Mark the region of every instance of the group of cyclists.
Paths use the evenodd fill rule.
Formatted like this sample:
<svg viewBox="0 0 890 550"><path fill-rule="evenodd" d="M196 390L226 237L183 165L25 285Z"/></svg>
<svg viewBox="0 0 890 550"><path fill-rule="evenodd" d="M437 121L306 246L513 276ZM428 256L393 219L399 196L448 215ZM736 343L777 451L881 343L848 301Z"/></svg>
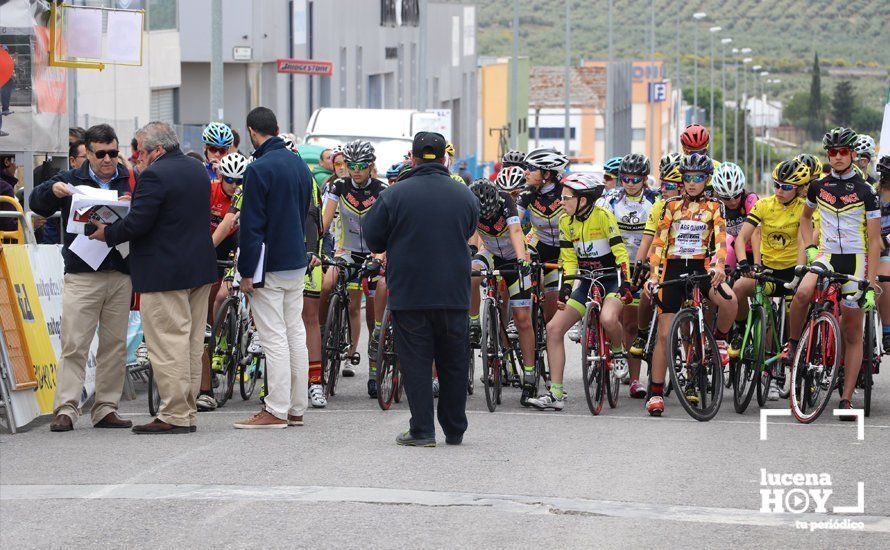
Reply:
<svg viewBox="0 0 890 550"><path fill-rule="evenodd" d="M817 273L800 271L799 266L820 265L833 272L869 282L868 288L858 294L855 281L844 285L840 319L845 373L839 408L851 409L863 352L863 312L879 306L883 349L890 349L890 293L883 293L877 275L890 275L890 155L874 164L880 180L870 173L875 155L875 141L848 128L833 128L822 139L828 163L808 153L779 162L772 172L774 194L763 198L750 191L741 166L712 159L709 129L692 123L680 135L682 152L665 155L655 168L645 155L633 153L605 161L602 173L570 173L568 156L552 148L506 152L498 173L471 182L469 187L481 203L476 235L469 242L474 270L502 270L504 301L509 304L510 333L516 338L524 405L541 410L564 410L565 337L579 341L577 325L585 316L594 283L603 293L598 319L609 343L612 372L629 386L629 397L643 400L650 416L664 413L668 366L668 327L689 297L682 288L661 288L664 282L692 276L714 313L709 320L723 367L740 357L744 324L755 288L754 273L767 272L785 284L770 285L769 296L785 296L790 302L783 358L786 363L794 356L816 287ZM323 152L321 161L329 171L317 181L306 229L308 252L320 257L337 258L366 266L349 281L350 357L341 374L355 376L363 297L368 331L369 397L378 395L375 359L386 302L385 254L371 254L362 234L362 221L383 189L397 182L411 166L410 155L378 177L374 146L368 141L356 140ZM205 164L213 182L211 232L221 260L230 256L236 247L241 184L249 160L236 151L230 127L214 121L203 132ZM310 365L310 402L313 407L326 407L322 360L325 302L339 276L338 268L327 262L307 270L304 309ZM546 359L549 384L537 395L536 339L531 311L533 300L541 300L546 326ZM482 329L479 315L482 277L472 277L473 298L469 315L471 346L478 349ZM198 405L203 411L215 408L210 381L220 360L208 352ZM210 317L231 290L223 272L213 299ZM654 340L647 385L641 381L641 359L648 341ZM534 293L530 282L532 269L541 269L540 286ZM780 399L775 377L768 388L768 399ZM280 136L297 155L292 135ZM434 368L431 373L434 395L438 387ZM447 162L453 162L455 151L449 144ZM455 184L466 185L464 178L454 174Z"/></svg>

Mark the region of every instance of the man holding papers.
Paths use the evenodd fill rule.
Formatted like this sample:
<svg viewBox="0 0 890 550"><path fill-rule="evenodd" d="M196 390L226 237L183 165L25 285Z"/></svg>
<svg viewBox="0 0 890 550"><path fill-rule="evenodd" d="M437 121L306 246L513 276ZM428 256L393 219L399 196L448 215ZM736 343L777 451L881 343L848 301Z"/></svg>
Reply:
<svg viewBox="0 0 890 550"><path fill-rule="evenodd" d="M104 247L91 265L71 249L74 243L90 243L86 236L65 231L62 244L65 269L61 334L62 350L57 378L54 407L55 417L50 426L51 431L70 431L81 413L80 405L88 353L98 325L99 337L96 371L95 400L91 413L93 426L99 428L130 428L132 422L121 419L116 413L124 384L126 356L126 341L131 289L127 260L118 249ZM117 162L118 140L114 130L106 124L90 127L85 136L87 160L78 168L62 172L36 187L30 196L30 209L46 218L61 210L63 229L69 216L73 195L78 189L105 190L114 198L118 196L128 197L130 193L130 174Z"/></svg>
<svg viewBox="0 0 890 550"><path fill-rule="evenodd" d="M199 390L206 316L210 286L217 276L216 257L208 229L210 222L209 202L210 188L208 176L202 165L182 154L176 134L167 123L153 122L138 131L136 135L140 158L144 157L148 167L141 172L129 213L122 219L107 226L94 219L95 231L89 238L115 246L129 241L133 287L141 296L141 313L146 342L161 400L158 417L148 424L133 427L134 432L144 434L187 433L196 431L197 410L195 400Z"/></svg>

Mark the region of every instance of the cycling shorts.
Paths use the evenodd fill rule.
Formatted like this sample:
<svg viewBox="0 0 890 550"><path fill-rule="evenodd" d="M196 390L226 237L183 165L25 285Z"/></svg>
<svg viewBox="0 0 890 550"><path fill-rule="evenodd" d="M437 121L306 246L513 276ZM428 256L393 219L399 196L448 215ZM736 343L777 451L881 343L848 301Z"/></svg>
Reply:
<svg viewBox="0 0 890 550"><path fill-rule="evenodd" d="M558 246L552 246L540 241L529 249L535 255L538 262L555 264L559 261L560 249ZM545 292L557 291L559 282L559 272L558 268L552 268L550 269L545 269L543 275L543 285Z"/></svg>
<svg viewBox="0 0 890 550"><path fill-rule="evenodd" d="M794 291L787 289L784 285L778 286L773 283L764 283L764 295L772 297L780 297L793 296ZM794 274L795 268L786 268L788 269L775 270L768 276L788 282L791 282L794 278ZM769 266L764 266L770 269Z"/></svg>
<svg viewBox="0 0 890 550"><path fill-rule="evenodd" d="M304 279L304 287L303 296L306 298L320 298L322 288L323 272L321 264L314 267L308 267Z"/></svg>
<svg viewBox="0 0 890 550"><path fill-rule="evenodd" d="M512 307L531 307L531 282L529 277L525 277L520 285L520 274L517 272L510 274L506 274L502 276L509 293L509 302ZM484 250L473 257L473 269L485 268L489 270L497 270L501 269L517 271L516 260L507 260L494 255L490 251Z"/></svg>
<svg viewBox="0 0 890 550"><path fill-rule="evenodd" d="M830 270L840 274L849 275L862 279L866 278L867 257L865 253L857 254L836 254L820 253L814 261L826 266ZM841 288L842 295L845 295L857 293L859 289L858 284L854 282L847 282ZM860 307L858 302L849 300L845 297L841 299L841 305L851 308L857 309Z"/></svg>
<svg viewBox="0 0 890 550"><path fill-rule="evenodd" d="M362 253L343 250L338 250L336 256L338 258L344 258L351 263L362 264L370 257L370 253ZM347 289L351 291L362 290L361 274L357 274L348 280ZM377 282L381 277L377 275L368 279L367 290L368 297L374 297L376 292Z"/></svg>
<svg viewBox="0 0 890 550"><path fill-rule="evenodd" d="M586 305L589 299L589 293L594 280L590 279L581 279L579 284L573 291L566 305L576 310L583 319L586 310ZM603 276L596 279L597 284L601 286L601 291L604 298L617 297L619 282L617 271L614 275Z"/></svg>
<svg viewBox="0 0 890 550"><path fill-rule="evenodd" d="M684 274L696 275L707 273L704 260L692 260L668 259L663 274L662 282L677 279ZM678 284L659 290L659 300L661 304L661 313L675 314L680 311L684 302L692 296L687 296L686 285ZM702 280L697 284L706 299L711 287L709 280Z"/></svg>

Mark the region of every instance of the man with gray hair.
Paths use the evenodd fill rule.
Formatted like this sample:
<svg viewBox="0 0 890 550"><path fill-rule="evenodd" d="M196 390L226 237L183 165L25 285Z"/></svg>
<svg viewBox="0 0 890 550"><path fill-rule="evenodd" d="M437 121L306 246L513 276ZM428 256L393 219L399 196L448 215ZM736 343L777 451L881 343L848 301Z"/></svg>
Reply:
<svg viewBox="0 0 890 550"><path fill-rule="evenodd" d="M141 293L141 314L146 341L162 405L156 419L147 424L133 427L133 432L141 434L188 433L196 431L196 397L199 391L204 337L210 286L217 278L216 257L210 234L210 185L207 173L202 166L183 154L174 130L164 122L151 122L136 133L139 160L146 168L141 171L128 215L108 226L97 223L91 238L104 241L111 246L130 242L130 267L134 291Z"/></svg>

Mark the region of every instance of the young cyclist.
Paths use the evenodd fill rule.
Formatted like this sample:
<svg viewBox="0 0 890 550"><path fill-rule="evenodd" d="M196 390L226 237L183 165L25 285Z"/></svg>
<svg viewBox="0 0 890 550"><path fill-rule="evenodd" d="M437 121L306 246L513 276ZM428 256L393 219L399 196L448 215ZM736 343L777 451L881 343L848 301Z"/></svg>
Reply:
<svg viewBox="0 0 890 550"><path fill-rule="evenodd" d="M619 170L619 176L622 189L607 200L606 205L614 214L629 258L636 258L643 239L645 227L653 206L658 198L655 192L647 188L647 180L650 170L650 163L648 158L640 154L631 154L623 157ZM624 343L629 347L637 334L638 316L639 292L635 292L634 301L623 308L621 323L624 329ZM646 390L639 381L640 363L638 358L633 357L617 364L629 366L629 371L616 369L616 374L623 379L629 376L631 385L630 392L631 397L638 398L645 397Z"/></svg>
<svg viewBox="0 0 890 550"><path fill-rule="evenodd" d="M630 299L630 286L628 280L628 255L615 218L610 210L596 204L606 189L597 176L588 174L570 174L562 180L563 193L561 199L565 214L560 220L560 262L566 276L578 275L579 269L592 270L614 270L614 274L597 279L605 292L600 322L610 339L614 359L613 368L627 368L622 340L623 332L620 321L623 304L619 297ZM528 401L530 405L540 410L562 410L565 404L564 379L565 357L564 338L569 329L583 317L592 279L584 278L571 283L565 282L559 290L558 310L547 326L547 354L551 377L550 392Z"/></svg>
<svg viewBox="0 0 890 550"><path fill-rule="evenodd" d="M516 150L509 150L502 158L502 169L512 166L516 166L525 169L525 159L526 155L520 151Z"/></svg>
<svg viewBox="0 0 890 550"><path fill-rule="evenodd" d="M868 279L875 287L875 278L882 245L881 232L881 210L878 198L871 187L853 170L854 154L853 148L858 137L852 130L840 127L829 131L823 138L823 147L827 150L831 173L809 186L800 224L803 245L813 244L812 218L814 210L820 211L819 254L815 261L836 272ZM844 298L842 302L841 329L843 340L845 377L840 409L850 409L863 355L862 325L864 315L859 303ZM791 304L789 339L784 356L792 361L813 294L817 276L809 272L800 283ZM866 308L874 307L875 293L872 287L865 292L863 303ZM843 294L855 293L859 287L853 283L842 287ZM855 420L855 416L841 415L840 420Z"/></svg>
<svg viewBox="0 0 890 550"><path fill-rule="evenodd" d="M710 284L702 283L701 290L718 308L715 336L722 363L727 364L726 339L736 315L737 305L731 290L725 283L726 234L722 203L704 193L713 172L713 164L709 156L693 153L684 157L680 167L683 177L684 195L667 200L651 249L649 259L651 270L645 290L652 297L656 283L675 279L685 273L693 274L712 273ZM647 410L651 416L660 416L664 410L663 389L667 364L667 337L674 315L680 310L684 298L683 292L660 291L659 299L663 306L658 321L658 336L653 357L651 384L651 396L647 403ZM716 249L714 263L710 262L711 238ZM695 399L694 394L686 397Z"/></svg>
<svg viewBox="0 0 890 550"><path fill-rule="evenodd" d="M519 334L519 342L524 363L529 363L534 356L534 334L532 329L530 311L531 300L529 275L529 256L520 226L519 218L515 203L509 194L499 190L490 182L484 179L478 179L469 187L479 200L481 206L477 232L483 246L473 258L474 270L479 268L514 270L519 271L521 275L505 275L503 278L508 290L513 322ZM535 383L534 363L523 365L524 377L523 384L527 386ZM471 315L479 315L478 306L471 305Z"/></svg>
<svg viewBox="0 0 890 550"><path fill-rule="evenodd" d="M218 178L217 172L219 163L222 158L229 153L234 144L234 134L229 126L220 122L210 122L204 129L202 133L202 139L204 146L205 168L211 181Z"/></svg>
<svg viewBox="0 0 890 550"><path fill-rule="evenodd" d="M735 268L737 257L733 243L749 213L759 198L756 193L745 191L746 178L742 170L737 164L726 162L715 168L712 180L712 187L714 196L723 203L727 235L727 269ZM749 264L753 262L753 251L752 244L749 240L745 255L737 258L747 258ZM732 352L729 357L733 357Z"/></svg>
<svg viewBox="0 0 890 550"><path fill-rule="evenodd" d="M874 185L878 182L870 172L870 165L875 153L875 141L870 135L860 134L854 147L854 151L856 154L856 159L855 163L861 171L865 178L867 183Z"/></svg>
<svg viewBox="0 0 890 550"><path fill-rule="evenodd" d="M737 321L744 322L748 313L748 300L754 293L756 281L748 276L753 265L759 264L772 271L771 277L790 282L794 277L794 267L806 263L806 254L803 247L798 246L800 220L805 201L798 189L808 183L811 171L807 165L797 159L780 162L772 173L775 191L773 196L759 199L749 213L735 241L736 252L738 259L737 268L744 276L732 286L738 302ZM758 226L762 233L759 249L754 251L755 261L751 262L745 257L745 252ZM792 293L783 286L769 284L764 287L768 296L787 296ZM773 379L768 391L768 399L774 401L779 399L778 383ZM741 345L741 334L732 347L740 351Z"/></svg>
<svg viewBox="0 0 890 550"><path fill-rule="evenodd" d="M619 156L611 158L605 162L603 168L604 172L603 179L605 189L604 196L607 196L619 189L619 173L621 162L623 157Z"/></svg>

